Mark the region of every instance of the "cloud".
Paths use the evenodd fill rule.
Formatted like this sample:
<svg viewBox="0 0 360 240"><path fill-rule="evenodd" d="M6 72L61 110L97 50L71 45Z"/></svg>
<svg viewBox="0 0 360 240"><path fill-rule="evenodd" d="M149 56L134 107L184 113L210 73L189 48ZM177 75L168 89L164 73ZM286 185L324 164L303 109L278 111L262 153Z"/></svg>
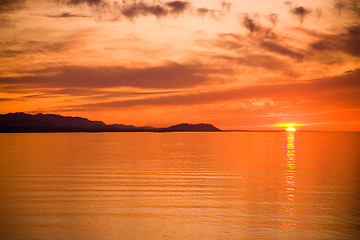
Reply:
<svg viewBox="0 0 360 240"><path fill-rule="evenodd" d="M238 41L228 40L224 40L220 39L213 42L212 44L218 47L229 50L237 50L245 47L246 46L242 43Z"/></svg>
<svg viewBox="0 0 360 240"><path fill-rule="evenodd" d="M59 42L47 41L27 41L19 44L19 43L13 45L9 44L4 48L0 48L0 57L14 57L19 55L30 54L46 54L52 52L56 52L56 53L64 51L70 48L74 45L74 40L70 40L66 41Z"/></svg>
<svg viewBox="0 0 360 240"><path fill-rule="evenodd" d="M242 49L251 49L252 47L259 48L263 52L260 48L276 53L280 55L287 56L299 60L303 59L303 55L292 50L280 44L270 40L265 36L260 35L256 37L252 37L252 41L250 41L244 37L239 34L231 33L225 34L218 34L219 38L213 41L212 40L213 45L224 49L233 51L232 56L220 55L216 56L216 58L222 59L235 62L237 64L246 65L254 67L261 67L268 70L275 71L281 71L288 75L294 76L296 74L291 70L291 66L288 62L281 59L272 54L268 54L258 53L260 51L253 51L249 53L244 54L244 52L237 50ZM244 56L239 56L240 53Z"/></svg>
<svg viewBox="0 0 360 240"><path fill-rule="evenodd" d="M259 31L263 28L261 26L256 23L254 19L251 18L247 15L246 14L243 18L243 25L252 33L257 32L255 31Z"/></svg>
<svg viewBox="0 0 360 240"><path fill-rule="evenodd" d="M273 32L271 28L265 27L263 26L254 19L252 18L247 14L245 14L242 19L242 23L244 27L248 29L250 32L250 36L253 37L264 38L273 39L277 38L276 34Z"/></svg>
<svg viewBox="0 0 360 240"><path fill-rule="evenodd" d="M146 16L164 17L170 15L177 16L183 13L190 8L190 3L185 1L171 1L167 2L157 1L134 0L128 1L123 0L122 2L115 1L101 0L55 0L60 3L72 7L80 7L89 6L98 10L95 12L106 17L112 16L111 18L112 20L117 19L122 16L132 21L137 17Z"/></svg>
<svg viewBox="0 0 360 240"><path fill-rule="evenodd" d="M90 5L90 6L103 4L106 2L103 0L54 0L56 1L64 3L70 5L84 5L82 4Z"/></svg>
<svg viewBox="0 0 360 240"><path fill-rule="evenodd" d="M283 46L273 42L267 41L261 41L260 46L272 52L274 52L283 55L288 56L295 59L300 60L304 57L302 54L295 52Z"/></svg>
<svg viewBox="0 0 360 240"><path fill-rule="evenodd" d="M218 70L199 65L183 65L175 63L169 63L161 66L142 68L106 67L100 67L94 68L75 66L68 66L35 71L27 73L32 76L28 76L9 78L0 78L0 86L13 86L20 85L24 87L33 88L100 88L123 87L149 88L160 89L170 89L191 87L205 84L213 80L210 76L210 74L224 71L228 72L228 69L224 69Z"/></svg>
<svg viewBox="0 0 360 240"><path fill-rule="evenodd" d="M157 17L166 16L168 13L167 9L162 6L158 5L149 5L142 2L138 3L134 2L136 3L130 5L124 6L121 9L121 13L127 18L131 20L132 20L136 17L140 16L144 16L153 15Z"/></svg>
<svg viewBox="0 0 360 240"><path fill-rule="evenodd" d="M18 10L23 8L26 0L0 0L0 13L5 13Z"/></svg>
<svg viewBox="0 0 360 240"><path fill-rule="evenodd" d="M104 101L108 99L120 98L147 97L152 96L150 97L165 95L169 95L179 93L179 91L177 90L149 91L149 90L142 91L137 89L133 90L115 90L87 88L47 88L37 89L31 88L27 89L22 86L14 86L12 87L6 87L0 88L3 92L14 93L24 95L24 96L13 98L0 98L0 101L27 101L30 99L52 99L60 97L75 97L79 100L93 101L99 100Z"/></svg>
<svg viewBox="0 0 360 240"><path fill-rule="evenodd" d="M119 7L119 10L123 16L130 20L142 16L149 16L164 17L170 15L176 16L186 11L190 6L189 2L181 1L173 1L165 3L161 2L154 2L138 1L134 1L130 3L124 2L124 4Z"/></svg>
<svg viewBox="0 0 360 240"><path fill-rule="evenodd" d="M198 15L202 16L207 15L209 15L212 19L217 20L218 20L223 17L225 16L225 12L221 10L208 9L204 8L201 8L197 10Z"/></svg>
<svg viewBox="0 0 360 240"><path fill-rule="evenodd" d="M221 9L210 9L205 7L199 8L196 11L197 15L201 16L202 17L208 15L215 20L218 20L223 17L230 13L230 8L231 10L232 3L226 1L222 1L221 4Z"/></svg>
<svg viewBox="0 0 360 240"><path fill-rule="evenodd" d="M261 54L253 54L251 55L247 55L243 57L239 57L233 58L238 64L246 65L254 67L261 67L268 70L289 72L290 74L290 69L289 71L290 66L287 62L280 60L274 56Z"/></svg>
<svg viewBox="0 0 360 240"><path fill-rule="evenodd" d="M141 99L126 100L71 106L65 110L71 110L75 111L88 110L142 106L164 106L189 105L210 104L220 102L225 102L234 100L262 98L271 99L282 101L298 102L301 98L313 103L318 102L335 105L353 105L358 106L360 102L360 83L358 80L360 76L360 71L357 70L353 72L339 76L287 84L265 85L246 87L220 91L213 91L196 93L180 94L168 96L153 97Z"/></svg>
<svg viewBox="0 0 360 240"><path fill-rule="evenodd" d="M341 15L342 9L346 8L345 7L345 3L342 1L336 1L334 7L336 9L337 9L339 17Z"/></svg>
<svg viewBox="0 0 360 240"><path fill-rule="evenodd" d="M188 8L190 4L188 2L180 1L174 1L170 2L167 2L166 5L171 9L170 12L178 14L183 12L184 10Z"/></svg>
<svg viewBox="0 0 360 240"><path fill-rule="evenodd" d="M269 14L268 17L271 22L273 25L274 26L276 26L277 22L278 22L279 14L271 13L273 14Z"/></svg>
<svg viewBox="0 0 360 240"><path fill-rule="evenodd" d="M231 9L232 5L232 3L231 2L223 1L221 3L222 7L223 12L224 11L227 11L229 13Z"/></svg>
<svg viewBox="0 0 360 240"><path fill-rule="evenodd" d="M359 17L360 15L360 11L359 0L336 0L334 4L334 8L338 11L338 15L341 16L342 14L343 10L350 11L354 13Z"/></svg>
<svg viewBox="0 0 360 240"><path fill-rule="evenodd" d="M12 27L13 20L5 15L8 13L20 10L24 8L26 0L0 0L0 28L3 28Z"/></svg>
<svg viewBox="0 0 360 240"><path fill-rule="evenodd" d="M199 8L195 11L197 11L197 14L201 16L205 16L206 14L210 12L210 9L206 8Z"/></svg>
<svg viewBox="0 0 360 240"><path fill-rule="evenodd" d="M354 25L356 26L351 26L347 28L345 33L341 34L333 35L328 35L319 41L316 42L310 45L310 49L317 51L340 51L356 57L360 57L360 25Z"/></svg>
<svg viewBox="0 0 360 240"><path fill-rule="evenodd" d="M76 15L69 12L63 12L63 13L55 15L46 15L47 17L56 18L66 18L81 17L87 17L89 16L80 15Z"/></svg>
<svg viewBox="0 0 360 240"><path fill-rule="evenodd" d="M301 7L295 7L291 9L291 13L296 16L297 16L300 22L300 26L302 24L306 16L310 14L312 11L311 9L300 6Z"/></svg>

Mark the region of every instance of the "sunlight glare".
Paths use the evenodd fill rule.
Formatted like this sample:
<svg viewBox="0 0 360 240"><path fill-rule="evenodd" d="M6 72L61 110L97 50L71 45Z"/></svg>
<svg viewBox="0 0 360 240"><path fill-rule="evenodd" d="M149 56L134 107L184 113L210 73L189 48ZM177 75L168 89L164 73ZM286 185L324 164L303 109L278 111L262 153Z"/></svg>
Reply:
<svg viewBox="0 0 360 240"><path fill-rule="evenodd" d="M295 132L296 130L296 128L294 127L302 126L305 124L295 123L278 123L280 124L276 124L272 126L286 128L284 129L288 132Z"/></svg>
<svg viewBox="0 0 360 240"><path fill-rule="evenodd" d="M294 132L297 130L293 127L288 127L287 126L286 131L290 132Z"/></svg>

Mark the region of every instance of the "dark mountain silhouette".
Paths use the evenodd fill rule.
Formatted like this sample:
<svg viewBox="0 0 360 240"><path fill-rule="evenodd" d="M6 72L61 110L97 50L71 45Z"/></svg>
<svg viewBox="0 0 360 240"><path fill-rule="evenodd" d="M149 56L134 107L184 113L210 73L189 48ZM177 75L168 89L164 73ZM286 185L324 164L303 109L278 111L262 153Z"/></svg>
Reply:
<svg viewBox="0 0 360 240"><path fill-rule="evenodd" d="M182 123L184 124L180 124L161 129L161 130L166 131L172 132L175 131L190 131L188 132L195 131L222 131L210 124L200 123L202 124L194 124Z"/></svg>
<svg viewBox="0 0 360 240"><path fill-rule="evenodd" d="M77 117L64 116L52 114L44 114L40 113L35 115L27 114L21 112L17 113L0 114L0 132L74 132L161 132L184 131L222 131L210 124L181 124L165 128L156 128L148 126L142 127L138 127L131 125L117 124L107 125L101 121L91 121L85 118Z"/></svg>
<svg viewBox="0 0 360 240"><path fill-rule="evenodd" d="M83 131L100 131L107 128L106 124L100 121L91 121L85 118L77 117L66 117L58 115L52 114L44 114L40 113L35 115L27 114L21 112L19 113L11 113L0 115L0 132L50 132Z"/></svg>

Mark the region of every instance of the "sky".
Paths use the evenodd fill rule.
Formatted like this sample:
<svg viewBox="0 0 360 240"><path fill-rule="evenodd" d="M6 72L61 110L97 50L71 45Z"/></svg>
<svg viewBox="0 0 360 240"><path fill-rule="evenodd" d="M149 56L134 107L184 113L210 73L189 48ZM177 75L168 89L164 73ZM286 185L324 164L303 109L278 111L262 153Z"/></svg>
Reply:
<svg viewBox="0 0 360 240"><path fill-rule="evenodd" d="M278 123L298 123L303 130L347 131L360 131L360 0L306 0L300 1L256 0L248 1L194 0L184 1L136 0L0 0L0 114L15 112L54 114L85 117L91 120L101 120L108 124L129 124L140 126L164 127L181 123L210 123L222 129L268 130L277 129Z"/></svg>

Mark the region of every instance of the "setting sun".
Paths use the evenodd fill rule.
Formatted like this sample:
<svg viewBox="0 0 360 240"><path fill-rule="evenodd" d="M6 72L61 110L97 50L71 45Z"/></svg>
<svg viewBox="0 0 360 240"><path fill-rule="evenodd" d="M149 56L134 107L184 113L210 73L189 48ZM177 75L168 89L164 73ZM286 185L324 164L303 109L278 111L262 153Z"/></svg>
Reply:
<svg viewBox="0 0 360 240"><path fill-rule="evenodd" d="M286 131L290 132L294 132L297 130L293 127L288 127L287 126Z"/></svg>
<svg viewBox="0 0 360 240"><path fill-rule="evenodd" d="M295 126L296 127L298 126L302 126L305 124L295 123L281 123L274 125L277 127L285 127L285 130L289 132L295 132L296 130Z"/></svg>

